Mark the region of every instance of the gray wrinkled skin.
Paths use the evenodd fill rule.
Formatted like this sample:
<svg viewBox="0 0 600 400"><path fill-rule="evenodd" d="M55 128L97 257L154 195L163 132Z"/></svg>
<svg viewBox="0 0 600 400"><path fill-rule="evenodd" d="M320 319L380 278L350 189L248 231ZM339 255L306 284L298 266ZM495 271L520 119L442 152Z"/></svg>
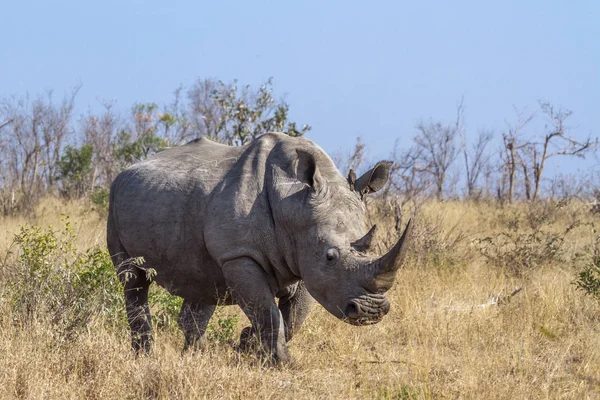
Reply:
<svg viewBox="0 0 600 400"><path fill-rule="evenodd" d="M217 304L238 304L250 319L252 327L244 330L240 344L243 348L250 336L256 336L263 352L277 362L289 359L286 343L300 327L316 300L335 316L355 325L375 324L389 311L389 303L384 293L390 288L405 251L405 235L388 254L379 259L368 255L372 234L364 224L365 208L362 197L381 188L387 179L390 163L382 162L351 185L338 171L329 157L310 140L272 132L243 147L229 147L200 138L183 146L165 150L127 169L116 178L111 187L107 235L108 247L124 287L128 318L132 333L132 345L136 351L150 349L151 327L147 296L150 281L143 269L153 268L158 273L153 279L170 292L185 299L178 321L186 336L186 347L196 344L203 334ZM146 262L141 266L125 265L124 259L143 256Z"/></svg>

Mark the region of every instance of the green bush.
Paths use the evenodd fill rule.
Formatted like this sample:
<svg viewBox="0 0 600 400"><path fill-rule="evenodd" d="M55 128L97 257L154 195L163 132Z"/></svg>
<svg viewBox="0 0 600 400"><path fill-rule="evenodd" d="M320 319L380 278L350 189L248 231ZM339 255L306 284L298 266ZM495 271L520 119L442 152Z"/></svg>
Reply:
<svg viewBox="0 0 600 400"><path fill-rule="evenodd" d="M183 301L180 297L169 294L166 290L156 285L153 285L150 290L148 299L151 309L153 326L158 329L177 329L177 321Z"/></svg>
<svg viewBox="0 0 600 400"><path fill-rule="evenodd" d="M95 247L83 252L78 251L74 244L75 234L68 217L64 217L62 230L56 230L51 227L23 226L14 239L9 257L1 264L2 278L7 291L12 321L23 326L36 321L50 324L53 335L59 342L76 338L93 321L107 327L122 328L127 327L123 290L107 250ZM152 284L149 295L149 302L152 312L153 325L157 329L177 329L177 321L183 300L179 297L171 295L164 289ZM239 316L224 316L219 306L207 330L207 338L223 343L233 339ZM139 257L128 261L143 269L143 258ZM146 272L148 279L154 279L156 271L149 267Z"/></svg>
<svg viewBox="0 0 600 400"><path fill-rule="evenodd" d="M586 294L600 300L600 236L596 236L591 254L591 259L578 274L578 278L574 282L578 289L583 291Z"/></svg>
<svg viewBox="0 0 600 400"><path fill-rule="evenodd" d="M228 316L223 314L223 308L218 306L207 328L207 339L222 343L226 343L236 339L235 334L240 315L232 315Z"/></svg>
<svg viewBox="0 0 600 400"><path fill-rule="evenodd" d="M109 203L109 196L110 192L108 188L96 188L92 193L91 200L94 205L96 210L102 215L107 215Z"/></svg>
<svg viewBox="0 0 600 400"><path fill-rule="evenodd" d="M58 177L62 184L62 194L68 197L81 197L85 195L87 189L92 183L92 169L93 147L90 143L79 148L75 148L70 146L66 146L63 155L57 163Z"/></svg>
<svg viewBox="0 0 600 400"><path fill-rule="evenodd" d="M11 248L15 249L16 259L3 267L9 286L9 301L14 321L20 324L27 324L35 320L47 320L53 327L52 332L61 339L70 339L83 330L93 318L102 317L111 324L119 324L123 322L125 313L121 291L109 254L106 250L95 248L80 253L74 246L75 235L69 219L65 217L63 230L57 231L50 227L44 229L33 226L24 226L15 237Z"/></svg>

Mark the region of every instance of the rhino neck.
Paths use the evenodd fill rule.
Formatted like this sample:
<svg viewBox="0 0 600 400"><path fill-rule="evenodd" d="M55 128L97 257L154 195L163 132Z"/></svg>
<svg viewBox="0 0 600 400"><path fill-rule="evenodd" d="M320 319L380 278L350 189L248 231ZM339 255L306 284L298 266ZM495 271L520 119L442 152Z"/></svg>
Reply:
<svg viewBox="0 0 600 400"><path fill-rule="evenodd" d="M279 135L268 134L261 137L246 146L237 159L233 168L225 175L220 183L214 188L210 205L207 209L207 217L212 221L206 232L205 237L217 238L210 243L212 252L220 265L227 259L242 257L249 257L255 260L265 271L274 290L278 290L298 280L297 273L290 266L291 258L285 255L289 252L280 250L286 246L279 237L280 233L277 229L270 195L267 162L274 146L281 140Z"/></svg>
<svg viewBox="0 0 600 400"><path fill-rule="evenodd" d="M269 231L272 232L272 240L264 241L265 251L270 257L271 264L278 271L280 275L285 276L292 280L300 280L301 278L297 254L298 248L296 238L298 233L293 224L290 224L288 218L283 218L280 212L281 203L281 199L273 193L274 188L268 183L265 197L269 210ZM293 199L288 199L288 201L293 201Z"/></svg>

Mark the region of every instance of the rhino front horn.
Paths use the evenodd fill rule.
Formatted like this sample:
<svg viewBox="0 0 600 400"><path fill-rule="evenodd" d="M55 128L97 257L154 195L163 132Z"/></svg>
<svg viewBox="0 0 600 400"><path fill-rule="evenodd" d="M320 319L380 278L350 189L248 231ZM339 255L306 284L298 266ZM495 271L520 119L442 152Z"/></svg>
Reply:
<svg viewBox="0 0 600 400"><path fill-rule="evenodd" d="M402 235L398 241L391 250L377 261L377 267L375 270L374 280L378 288L388 290L390 289L394 281L396 273L402 264L407 251L410 234L412 228L411 219L409 220Z"/></svg>

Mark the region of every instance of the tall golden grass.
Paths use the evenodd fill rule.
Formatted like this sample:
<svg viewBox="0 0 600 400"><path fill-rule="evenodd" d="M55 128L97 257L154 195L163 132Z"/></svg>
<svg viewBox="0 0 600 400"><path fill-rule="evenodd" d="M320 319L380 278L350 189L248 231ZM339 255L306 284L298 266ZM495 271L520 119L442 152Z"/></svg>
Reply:
<svg viewBox="0 0 600 400"><path fill-rule="evenodd" d="M130 349L127 329L106 329L100 320L91 320L85 332L72 341L57 341L42 314L26 325L14 322L6 297L0 297L0 398L116 398L341 398L429 399L450 398L487 399L600 398L600 303L578 291L572 283L590 251L594 236L592 224L598 225L600 218L589 213L581 204L549 205L551 211L522 204L502 209L486 203L447 202L426 204L416 220L414 250L389 294L392 309L380 324L359 328L342 323L317 305L303 327L289 346L295 362L278 368L266 368L251 357L235 353L228 345L214 342L201 351L182 353L183 335L174 329L157 330L153 354L135 359ZM526 221L548 211L544 229L561 233L576 220L578 224L564 237L560 257L551 255L519 274L480 255L481 239L503 233L519 219L518 233L535 230ZM1 218L0 255L2 259L20 225L60 225L60 214L68 214L78 234L78 247L104 246L105 220L85 203L63 203L54 199L44 201L33 217ZM375 212L381 243L394 240L393 221L379 221L381 215ZM238 333L248 322L242 316L236 327ZM230 307L224 312L242 315L237 307ZM523 289L512 297L508 296L517 286Z"/></svg>

